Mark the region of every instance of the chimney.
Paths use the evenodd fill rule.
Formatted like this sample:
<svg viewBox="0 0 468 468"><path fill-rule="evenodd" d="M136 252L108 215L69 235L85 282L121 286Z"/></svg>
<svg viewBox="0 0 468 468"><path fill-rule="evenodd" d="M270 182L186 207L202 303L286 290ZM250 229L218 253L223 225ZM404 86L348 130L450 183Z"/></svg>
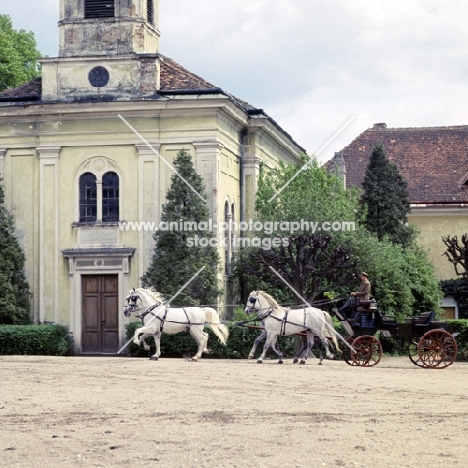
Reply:
<svg viewBox="0 0 468 468"><path fill-rule="evenodd" d="M341 152L335 152L334 158L333 159L333 163L337 170L337 174L340 178L343 184L344 188L346 188L346 164Z"/></svg>
<svg viewBox="0 0 468 468"><path fill-rule="evenodd" d="M385 123L376 123L373 125L373 129L379 130L383 130L387 129L387 124Z"/></svg>

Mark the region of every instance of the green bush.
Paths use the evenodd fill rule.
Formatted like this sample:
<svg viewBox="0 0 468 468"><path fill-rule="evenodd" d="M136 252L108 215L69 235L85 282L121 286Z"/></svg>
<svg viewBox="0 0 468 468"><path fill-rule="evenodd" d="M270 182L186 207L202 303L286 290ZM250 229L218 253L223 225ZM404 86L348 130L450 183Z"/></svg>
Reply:
<svg viewBox="0 0 468 468"><path fill-rule="evenodd" d="M458 348L458 355L457 360L468 360L468 319L461 319L457 320L447 320L447 331L453 334L460 333L454 338L457 342Z"/></svg>
<svg viewBox="0 0 468 468"><path fill-rule="evenodd" d="M72 354L73 348L73 344L66 327L59 325L0 325L0 355L51 355L60 356Z"/></svg>
<svg viewBox="0 0 468 468"><path fill-rule="evenodd" d="M222 345L214 333L207 326L204 331L209 334L208 347L210 351L209 355L204 355L205 358L221 359L246 359L252 347L255 340L259 335L261 331L257 329L240 326L235 324L235 322L227 323L230 334L226 346ZM196 343L189 333L179 333L174 335L162 334L161 341L161 357L179 357L187 355L192 356L196 353L197 349ZM149 336L146 340L147 344L151 346L151 351L146 351L141 347L132 343L127 348L127 352L132 356L147 357L153 355L155 351L154 338ZM285 357L292 357L294 353L294 337L280 337L278 341L280 349L284 353ZM127 327L127 341L134 335L135 330L141 326L141 322L131 322ZM257 347L256 358L260 355L264 342ZM277 358L271 350L267 353L267 357Z"/></svg>

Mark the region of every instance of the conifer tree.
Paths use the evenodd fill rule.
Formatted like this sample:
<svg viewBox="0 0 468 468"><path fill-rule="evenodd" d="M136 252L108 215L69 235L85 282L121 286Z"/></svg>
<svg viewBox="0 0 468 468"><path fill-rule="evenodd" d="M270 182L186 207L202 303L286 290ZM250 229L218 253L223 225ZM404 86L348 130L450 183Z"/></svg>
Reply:
<svg viewBox="0 0 468 468"><path fill-rule="evenodd" d="M366 208L365 226L371 232L375 233L380 241L386 237L392 242L406 247L414 241L415 234L413 228L407 225L407 215L410 211L410 205L407 184L406 180L402 177L396 165L387 158L384 146L380 144L376 144L373 149L363 183L363 192L361 202Z"/></svg>
<svg viewBox="0 0 468 468"><path fill-rule="evenodd" d="M167 193L167 203L163 205L161 220L164 229L157 230L154 236L155 248L151 264L142 279L143 285L147 287L152 286L169 300L201 267L206 266L201 273L190 285L180 293L174 301L174 305L216 305L220 291L218 283L219 257L216 245L217 239L209 228L209 212L207 206L194 190L206 199L204 186L202 178L195 171L191 157L186 151L181 150L172 164L178 173L171 176L171 186ZM189 230L180 229L185 223L192 223ZM177 223L177 229L168 229L171 223ZM190 188L178 174L189 183Z"/></svg>
<svg viewBox="0 0 468 468"><path fill-rule="evenodd" d="M4 194L2 185L0 182L0 324L25 324L30 323L30 296L29 287L24 272L25 257L21 247L15 235L14 220L12 215L6 208L4 204Z"/></svg>

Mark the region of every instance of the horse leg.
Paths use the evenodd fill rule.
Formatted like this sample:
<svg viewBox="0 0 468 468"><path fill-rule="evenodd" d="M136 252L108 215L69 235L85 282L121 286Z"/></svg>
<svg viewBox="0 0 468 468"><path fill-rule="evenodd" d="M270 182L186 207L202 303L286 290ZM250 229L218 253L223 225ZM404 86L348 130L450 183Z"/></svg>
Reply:
<svg viewBox="0 0 468 468"><path fill-rule="evenodd" d="M301 336L301 346L299 350L294 354L293 364L297 364L300 356L302 355L306 348L307 344L307 342L306 337Z"/></svg>
<svg viewBox="0 0 468 468"><path fill-rule="evenodd" d="M334 354L331 353L329 347L329 342L327 338L326 338L322 333L319 337L323 344L325 349L325 353L327 358L333 360L334 358Z"/></svg>
<svg viewBox="0 0 468 468"><path fill-rule="evenodd" d="M150 357L150 360L158 360L161 354L160 345L161 332L157 332L153 334L154 338L154 339L156 347L156 351L154 355Z"/></svg>
<svg viewBox="0 0 468 468"><path fill-rule="evenodd" d="M153 333L148 333L148 331L147 327L143 326L135 330L133 342L135 344L141 346L142 346L147 352L150 348L145 341L146 337L151 335Z"/></svg>
<svg viewBox="0 0 468 468"><path fill-rule="evenodd" d="M203 330L203 326L191 326L190 329L190 333L191 335L197 343L198 345L198 350L196 354L191 359L191 361L197 362L196 361L201 358L202 354L205 344L205 339L203 335L204 334Z"/></svg>
<svg viewBox="0 0 468 468"><path fill-rule="evenodd" d="M248 356L248 359L253 359L254 357L255 352L258 345L262 340L266 338L267 334L268 333L264 330L255 340L252 348Z"/></svg>
<svg viewBox="0 0 468 468"><path fill-rule="evenodd" d="M261 364L263 361L267 352L271 345L275 337L273 336L268 335L268 331L267 333L267 338L265 343L263 349L261 356L258 358L257 363L257 364Z"/></svg>
<svg viewBox="0 0 468 468"><path fill-rule="evenodd" d="M203 353L207 354L211 352L207 347L207 345L209 337L208 333L204 332L202 332L202 335L204 339L204 343L203 348L204 346Z"/></svg>
<svg viewBox="0 0 468 468"><path fill-rule="evenodd" d="M278 364L283 364L283 354L276 345L277 343L277 336L276 336L272 339L270 347L276 353L279 359Z"/></svg>
<svg viewBox="0 0 468 468"><path fill-rule="evenodd" d="M312 331L308 331L307 334L307 343L306 350L303 354L302 358L299 364L301 365L305 365L311 349L313 345L314 341L314 335Z"/></svg>

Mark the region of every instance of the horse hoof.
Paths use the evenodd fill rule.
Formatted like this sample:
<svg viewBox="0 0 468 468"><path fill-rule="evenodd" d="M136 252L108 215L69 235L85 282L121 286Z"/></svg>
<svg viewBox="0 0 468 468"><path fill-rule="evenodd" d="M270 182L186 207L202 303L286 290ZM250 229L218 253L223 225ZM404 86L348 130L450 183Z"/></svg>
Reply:
<svg viewBox="0 0 468 468"><path fill-rule="evenodd" d="M156 361L160 358L153 356L152 356L148 359L155 361Z"/></svg>
<svg viewBox="0 0 468 468"><path fill-rule="evenodd" d="M193 356L190 360L190 362L198 362L198 358L194 357Z"/></svg>
<svg viewBox="0 0 468 468"><path fill-rule="evenodd" d="M319 362L318 365L322 365L322 362Z"/></svg>
<svg viewBox="0 0 468 468"><path fill-rule="evenodd" d="M278 364L283 364L283 360L280 359L278 362Z"/></svg>
<svg viewBox="0 0 468 468"><path fill-rule="evenodd" d="M293 364L297 364L298 363L298 359L296 357L293 361Z"/></svg>
<svg viewBox="0 0 468 468"><path fill-rule="evenodd" d="M302 360L298 363L301 365L305 365L307 363L303 360Z"/></svg>
<svg viewBox="0 0 468 468"><path fill-rule="evenodd" d="M257 360L257 364L262 364L263 361L261 360Z"/></svg>

